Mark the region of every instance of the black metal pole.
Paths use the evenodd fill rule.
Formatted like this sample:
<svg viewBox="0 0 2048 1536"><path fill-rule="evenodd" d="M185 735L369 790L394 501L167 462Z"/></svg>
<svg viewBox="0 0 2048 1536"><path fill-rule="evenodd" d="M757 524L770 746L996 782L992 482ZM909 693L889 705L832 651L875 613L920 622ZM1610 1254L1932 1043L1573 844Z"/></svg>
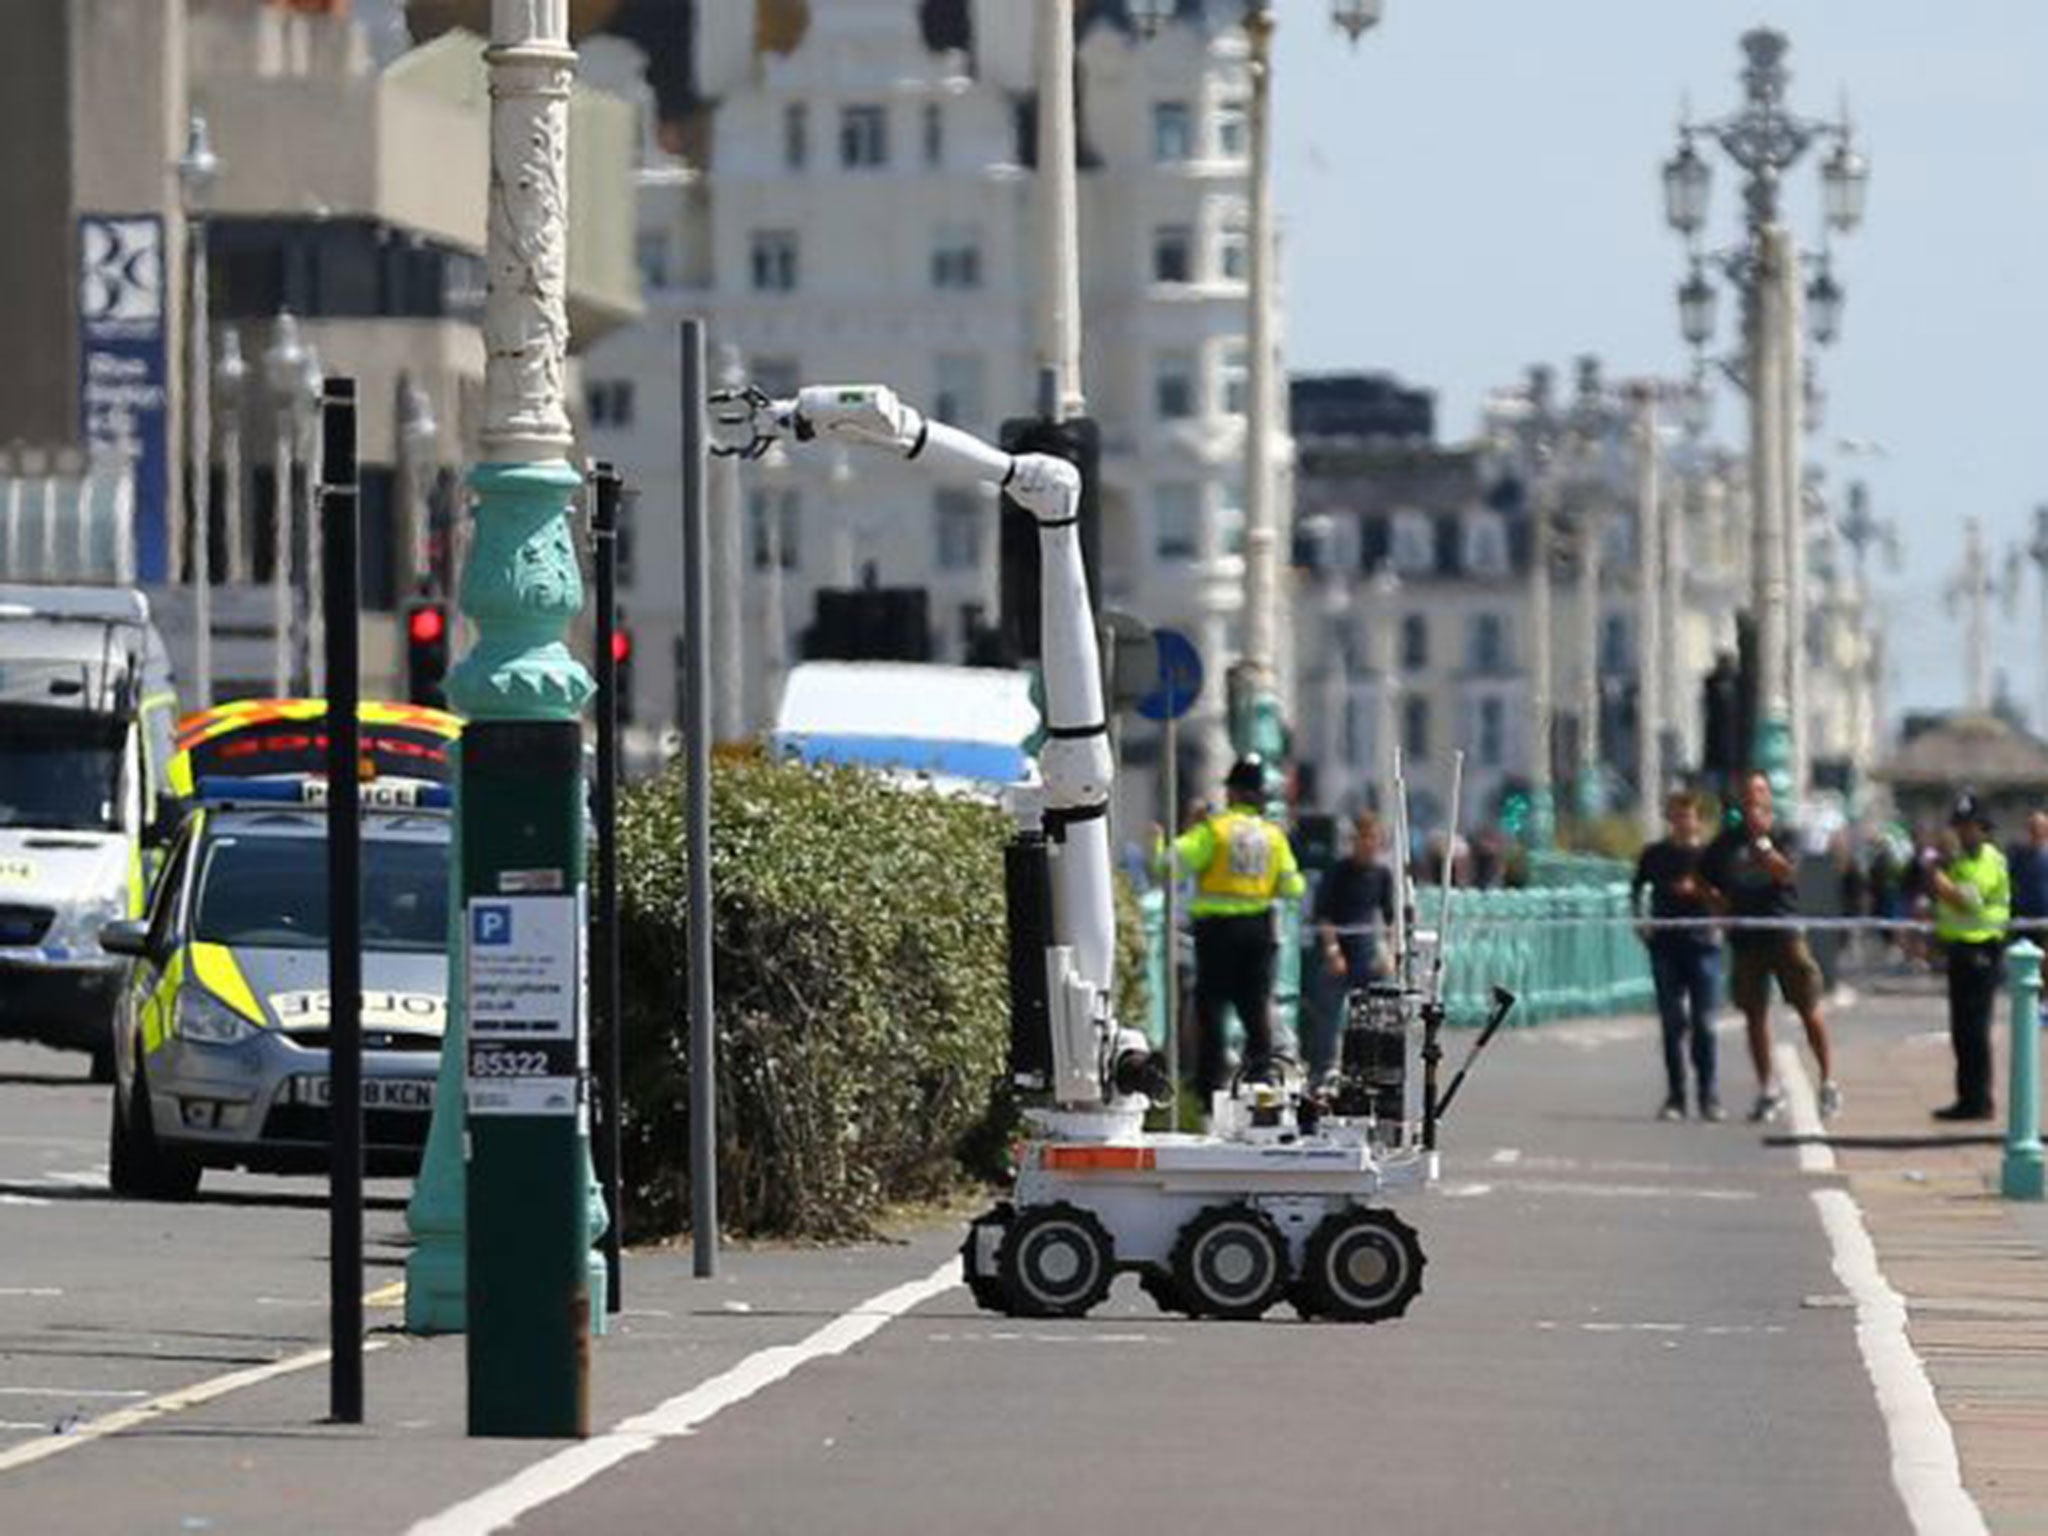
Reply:
<svg viewBox="0 0 2048 1536"><path fill-rule="evenodd" d="M681 323L681 366L684 622L684 722L688 888L688 962L690 1037L690 1117L693 1253L693 1274L700 1279L716 1276L718 1256L716 1140L716 1086L713 945L711 928L710 811L709 589L705 494L706 451L706 388L704 324L688 318Z"/></svg>
<svg viewBox="0 0 2048 1536"><path fill-rule="evenodd" d="M361 1009L361 888L358 611L360 594L355 380L329 377L322 390L323 482L320 491L327 691L328 879L329 914L330 1204L331 1418L342 1423L363 1422L363 1116Z"/></svg>
<svg viewBox="0 0 2048 1536"><path fill-rule="evenodd" d="M602 1246L607 1262L607 1313L622 1310L622 1098L623 1064L618 912L617 805L618 735L616 636L616 541L622 477L610 463L599 463L594 470L593 530L596 595L596 778L593 810L597 833L597 884L593 909L592 998L594 1031L602 1051L596 1157L608 1218Z"/></svg>

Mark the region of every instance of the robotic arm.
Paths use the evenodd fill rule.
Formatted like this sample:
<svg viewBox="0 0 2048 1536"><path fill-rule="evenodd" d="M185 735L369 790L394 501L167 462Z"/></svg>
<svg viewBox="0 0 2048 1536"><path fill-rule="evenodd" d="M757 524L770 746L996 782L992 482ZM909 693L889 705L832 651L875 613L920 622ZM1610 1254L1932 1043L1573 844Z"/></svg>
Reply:
<svg viewBox="0 0 2048 1536"><path fill-rule="evenodd" d="M1084 1110L1141 1101L1157 1083L1143 1035L1117 1028L1111 1009L1115 932L1107 814L1112 775L1094 615L1088 597L1078 531L1079 471L1050 454L1013 455L956 428L931 420L880 385L804 387L794 398L775 401L757 389L718 392L710 400L715 453L756 459L778 438L851 443L926 465L937 475L996 485L1036 520L1040 540L1046 742L1041 757L1043 793L1017 802L1024 830L1043 836L1050 873L1052 920L1045 956L1052 1059L1050 1090L1059 1108Z"/></svg>

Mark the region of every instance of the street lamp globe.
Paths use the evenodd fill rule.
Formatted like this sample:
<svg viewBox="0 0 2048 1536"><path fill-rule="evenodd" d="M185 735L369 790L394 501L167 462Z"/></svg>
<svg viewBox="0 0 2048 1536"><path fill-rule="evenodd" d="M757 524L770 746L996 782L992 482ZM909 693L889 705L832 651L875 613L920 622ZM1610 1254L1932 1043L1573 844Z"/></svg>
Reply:
<svg viewBox="0 0 2048 1536"><path fill-rule="evenodd" d="M1689 134L1683 138L1679 151L1662 167L1667 221L1673 229L1688 236L1697 233L1706 222L1711 184L1710 164L1697 152Z"/></svg>
<svg viewBox="0 0 2048 1536"><path fill-rule="evenodd" d="M1715 334L1717 291L1699 267L1695 266L1677 291L1682 335L1688 344L1694 347L1704 347Z"/></svg>
<svg viewBox="0 0 2048 1536"><path fill-rule="evenodd" d="M1823 267L1807 287L1806 294L1812 337L1819 346L1831 345L1838 335L1845 293L1828 268Z"/></svg>
<svg viewBox="0 0 2048 1536"><path fill-rule="evenodd" d="M1713 410L1713 396L1703 376L1695 375L1680 390L1678 399L1680 423L1684 431L1692 438L1703 438L1711 426Z"/></svg>
<svg viewBox="0 0 2048 1536"><path fill-rule="evenodd" d="M1135 28L1142 36L1153 37L1163 25L1174 17L1178 10L1178 0L1127 0L1128 13Z"/></svg>
<svg viewBox="0 0 2048 1536"><path fill-rule="evenodd" d="M220 171L221 162L211 145L207 121L202 114L194 113L189 116L186 147L176 165L185 206L189 210L203 207Z"/></svg>
<svg viewBox="0 0 2048 1536"><path fill-rule="evenodd" d="M1355 46L1360 36L1380 22L1384 11L1384 0L1332 0L1332 22L1346 33L1351 43Z"/></svg>
<svg viewBox="0 0 2048 1536"><path fill-rule="evenodd" d="M232 411L241 396L249 371L242 353L238 328L230 325L222 331L218 355L214 367L214 390L222 404Z"/></svg>
<svg viewBox="0 0 2048 1536"><path fill-rule="evenodd" d="M400 399L400 433L408 452L421 462L430 456L438 434L438 425L433 415L430 397L418 383L408 378L403 384Z"/></svg>
<svg viewBox="0 0 2048 1536"><path fill-rule="evenodd" d="M281 310L274 322L271 341L264 358L265 378L272 395L281 406L288 406L297 395L305 354L296 319L289 310Z"/></svg>
<svg viewBox="0 0 2048 1536"><path fill-rule="evenodd" d="M1868 163L1845 136L1823 164L1822 177L1827 223L1836 230L1846 234L1858 227L1863 217L1869 173Z"/></svg>

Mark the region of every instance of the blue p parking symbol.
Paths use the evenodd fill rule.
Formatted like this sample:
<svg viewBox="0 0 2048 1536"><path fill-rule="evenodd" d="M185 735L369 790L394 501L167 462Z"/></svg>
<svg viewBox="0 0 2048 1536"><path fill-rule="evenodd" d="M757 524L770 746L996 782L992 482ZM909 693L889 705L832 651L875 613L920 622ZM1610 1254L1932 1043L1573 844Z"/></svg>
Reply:
<svg viewBox="0 0 2048 1536"><path fill-rule="evenodd" d="M505 946L512 942L512 908L506 904L480 904L474 907L472 914L472 943L481 946Z"/></svg>

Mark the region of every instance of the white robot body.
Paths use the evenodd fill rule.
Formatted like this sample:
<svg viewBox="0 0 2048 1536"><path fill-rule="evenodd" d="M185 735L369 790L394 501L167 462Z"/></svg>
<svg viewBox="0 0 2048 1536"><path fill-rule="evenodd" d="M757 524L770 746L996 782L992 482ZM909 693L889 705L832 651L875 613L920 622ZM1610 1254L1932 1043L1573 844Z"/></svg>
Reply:
<svg viewBox="0 0 2048 1536"><path fill-rule="evenodd" d="M1335 1109L1315 1096L1257 1085L1215 1096L1209 1135L1155 1134L1142 1127L1153 1094L1168 1091L1143 1035L1114 1019L1115 920L1107 813L1113 778L1097 641L1079 539L1080 472L1050 454L1012 454L923 416L882 385L811 386L780 402L751 391L714 396L713 423L733 452L755 457L777 436L852 442L998 486L1038 523L1046 739L1040 757L1042 783L1010 796L1029 858L1043 858L1043 996L1049 1063L1018 1083L1044 1099L1028 1107L1014 1196L974 1221L962 1253L964 1276L977 1301L991 1310L1030 1316L1078 1316L1097 1304L1119 1271L1134 1271L1160 1306L1201 1316L1253 1318L1284 1297L1306 1316L1369 1322L1400 1315L1420 1288L1424 1257L1414 1232L1386 1204L1434 1182L1434 1022L1414 988L1377 999L1373 1018L1356 1009ZM1021 950L1013 886L1013 962ZM1512 999L1500 993L1495 1028Z"/></svg>

